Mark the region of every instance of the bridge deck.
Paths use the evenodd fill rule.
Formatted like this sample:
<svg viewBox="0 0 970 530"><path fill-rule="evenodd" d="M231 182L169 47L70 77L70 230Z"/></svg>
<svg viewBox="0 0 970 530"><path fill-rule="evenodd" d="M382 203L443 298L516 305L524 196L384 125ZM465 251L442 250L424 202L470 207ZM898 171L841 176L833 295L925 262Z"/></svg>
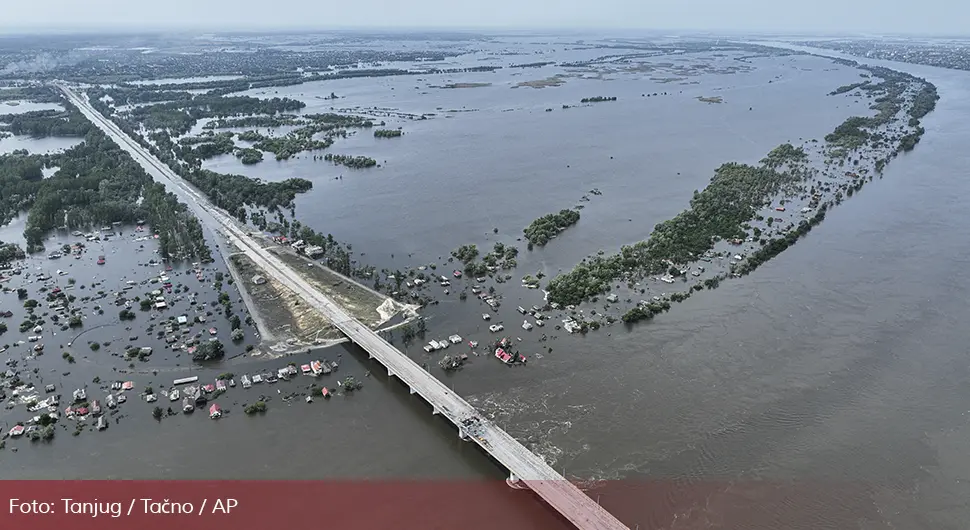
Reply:
<svg viewBox="0 0 970 530"><path fill-rule="evenodd" d="M629 530L624 524L494 423L480 416L475 408L416 363L365 325L359 322L330 299L315 289L288 266L250 237L229 217L209 203L207 199L125 134L112 122L99 113L84 99L66 87L59 86L69 99L97 126L142 164L153 177L170 185L193 202L195 207L217 223L229 240L263 269L315 307L348 337L432 406L434 412L446 417L457 426L462 437L476 443L579 529L600 530Z"/></svg>

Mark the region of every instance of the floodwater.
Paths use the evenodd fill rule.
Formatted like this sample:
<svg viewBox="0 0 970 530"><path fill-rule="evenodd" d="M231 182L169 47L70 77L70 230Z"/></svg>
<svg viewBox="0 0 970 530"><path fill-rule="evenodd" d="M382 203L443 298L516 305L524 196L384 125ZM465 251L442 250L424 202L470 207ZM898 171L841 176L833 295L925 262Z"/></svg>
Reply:
<svg viewBox="0 0 970 530"><path fill-rule="evenodd" d="M37 154L50 154L62 152L80 143L82 138L71 138L53 137L38 139L22 135L12 135L0 139L0 155L12 153L17 150L27 150L32 153Z"/></svg>
<svg viewBox="0 0 970 530"><path fill-rule="evenodd" d="M642 487L636 504L608 485L600 502L640 529L702 524L731 528L964 528L967 519L970 376L963 329L968 318L970 224L963 203L970 189L965 173L970 161L970 73L893 63L937 84L942 98L923 124L927 131L916 150L891 162L882 178L834 209L809 236L750 275L694 296L668 313L630 331L618 324L582 338L569 336L549 341L554 350L520 368L505 368L484 358L445 380L571 477L630 480ZM584 255L644 238L654 224L681 210L722 161L754 162L780 142L824 135L859 107L824 94L858 76L818 58L777 58L749 73L713 76L699 85L661 85L676 95L641 100L633 96L648 90L613 82L568 80L561 88L508 89L508 100L464 103L484 110L404 124L405 136L372 149L364 135L330 149L388 160L385 168L356 172L301 159L281 164L276 177L313 175L316 188L298 204L298 215L317 228L353 243L368 262L391 267L406 254L442 256L461 243L491 244L491 228L499 227L499 240L510 243L533 217L573 205L590 187L604 191L588 203L580 223L540 252L522 252L516 275L569 266ZM240 418L239 407L222 422L178 416L154 423L145 404L105 433L59 434L56 441L0 458L0 476L9 477L243 478L500 477L502 472L395 382L374 374L359 394L316 404L272 402L265 418ZM453 300L430 310L433 335L480 335L477 302ZM376 105L373 97L353 94L376 81L347 80L320 87L348 97L340 105ZM341 371L358 375L378 366L346 348ZM592 95L618 95L620 102L563 110L560 106ZM712 106L691 99L694 95L722 95L727 103ZM508 294L501 310L514 324L515 294ZM468 90L499 90L495 87L454 90L439 97L460 99ZM778 88L766 82L781 74L795 78ZM521 305L531 305L536 293L523 291ZM277 90L310 93L307 85ZM378 84L414 83L391 78ZM237 389L228 400L244 401ZM530 80L547 76L530 70Z"/></svg>

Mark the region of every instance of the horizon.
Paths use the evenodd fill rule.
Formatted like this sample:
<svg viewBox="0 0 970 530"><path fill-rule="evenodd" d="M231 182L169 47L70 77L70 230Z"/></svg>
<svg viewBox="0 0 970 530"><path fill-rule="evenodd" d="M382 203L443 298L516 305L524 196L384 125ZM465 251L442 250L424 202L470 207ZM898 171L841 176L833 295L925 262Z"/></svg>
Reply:
<svg viewBox="0 0 970 530"><path fill-rule="evenodd" d="M357 0L353 3L313 2L309 0L275 0L269 9L263 0L170 0L164 4L140 4L134 10L126 0L36 0L31 3L6 6L0 30L8 34L182 32L289 32L357 30L402 31L558 31L663 32L825 35L888 35L967 36L970 31L970 7L956 0L924 0L916 11L900 0L817 0L810 5L794 3L782 6L770 0L695 0L673 3L656 0L602 0L594 5L578 0L494 0L487 5L460 1L414 0L405 4L388 0Z"/></svg>
<svg viewBox="0 0 970 530"><path fill-rule="evenodd" d="M409 34L418 33L441 34L455 33L495 35L508 34L559 35L575 33L632 34L674 36L752 36L854 38L912 38L916 37L937 38L970 38L970 29L964 33L952 32L888 31L803 29L795 31L760 29L665 27L548 26L504 26L500 25L464 26L396 26L392 25L298 26L251 25L247 26L171 25L147 25L139 27L102 25L28 26L5 26L0 21L0 39L14 37L54 35L139 35L162 34L280 34L369 33Z"/></svg>

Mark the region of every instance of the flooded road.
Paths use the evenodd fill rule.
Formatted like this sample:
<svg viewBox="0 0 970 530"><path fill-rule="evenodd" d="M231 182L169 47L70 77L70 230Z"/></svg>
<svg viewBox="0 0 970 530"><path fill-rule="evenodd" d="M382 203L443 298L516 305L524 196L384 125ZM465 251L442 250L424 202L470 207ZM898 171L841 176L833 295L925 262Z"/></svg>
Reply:
<svg viewBox="0 0 970 530"><path fill-rule="evenodd" d="M752 274L693 297L648 324L627 329L619 324L584 337L562 336L543 345L554 349L523 368L504 368L486 358L445 379L455 390L493 415L502 427L574 477L627 480L602 489L601 503L633 527L656 528L705 523L727 528L963 528L969 518L970 368L964 330L968 318L970 225L964 205L970 186L965 176L970 163L970 74L910 65L891 65L935 82L942 98L923 122L926 133L916 150L891 162L881 179L832 210L811 234ZM608 138L566 163L582 175L569 185L558 180L566 171L551 154L556 138L536 140L536 162L529 171L513 172L522 133L492 130L508 144L437 151L405 125L407 147L381 171L346 176L339 191L315 183L316 200L325 201L312 225L352 242L379 266L393 266L389 254L444 255L461 243L482 242L494 223L503 234L515 234L535 216L569 206L591 186L605 193L589 203L578 226L543 252L522 253L517 276L546 266L551 273L600 248L610 250L646 236L654 224L679 211L722 161L755 161L781 141L825 135L853 108L810 120L821 112L807 105L802 120L779 111L770 124L741 121L697 139L697 148L683 152L681 137L639 127L648 119L621 121L621 112L590 128ZM41 478L502 478L502 472L395 382L374 373L359 393L324 403L284 405L276 394L265 417L243 417L239 404L270 387L227 393L230 416L216 423L199 414L152 421L147 403L133 403L123 420L105 433L59 434L54 443L0 454L0 476ZM484 339L478 302L450 300L429 310L431 332L442 338L453 332ZM375 366L359 353L345 347L340 371L360 377ZM424 134L441 139L482 125L457 118ZM522 290L520 303L512 290L501 310L514 330L516 304L531 305L538 293ZM401 197L410 186L433 194L409 212L387 207L423 199ZM819 98L852 76L834 74L811 89ZM639 141L616 146L608 131L621 126ZM499 177L463 175L455 159ZM608 85L561 98L623 92ZM789 110L800 108L801 96L780 94ZM441 157L437 169L408 160ZM733 112L686 99L704 112ZM623 488L637 490L640 501L631 503ZM307 384L298 381L282 386L284 394ZM427 180L393 182L401 174ZM312 215L308 204L299 204L297 214ZM599 107L568 110L601 114ZM626 165L608 167L610 155ZM477 193L476 208L462 208ZM138 384L163 380L145 375Z"/></svg>

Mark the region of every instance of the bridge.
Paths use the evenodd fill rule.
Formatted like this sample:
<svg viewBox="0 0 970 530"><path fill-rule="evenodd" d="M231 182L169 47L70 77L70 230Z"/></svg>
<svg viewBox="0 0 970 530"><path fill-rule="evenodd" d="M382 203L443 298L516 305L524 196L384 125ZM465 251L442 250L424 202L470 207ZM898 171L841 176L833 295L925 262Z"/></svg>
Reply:
<svg viewBox="0 0 970 530"><path fill-rule="evenodd" d="M200 193L93 107L84 95L80 95L60 82L57 86L87 118L133 157L155 179L166 184L192 204L202 221L219 228L231 243L265 271L314 307L338 329L409 388L410 392L418 395L431 405L433 414L440 414L456 426L461 439L477 444L510 472L509 484L518 487L526 486L578 528L585 530L630 530L624 524L557 472L541 458L530 451L502 429L480 414L475 408L410 358L364 324L354 318L331 299L314 288L297 273L276 256L265 249L229 216L213 205Z"/></svg>

